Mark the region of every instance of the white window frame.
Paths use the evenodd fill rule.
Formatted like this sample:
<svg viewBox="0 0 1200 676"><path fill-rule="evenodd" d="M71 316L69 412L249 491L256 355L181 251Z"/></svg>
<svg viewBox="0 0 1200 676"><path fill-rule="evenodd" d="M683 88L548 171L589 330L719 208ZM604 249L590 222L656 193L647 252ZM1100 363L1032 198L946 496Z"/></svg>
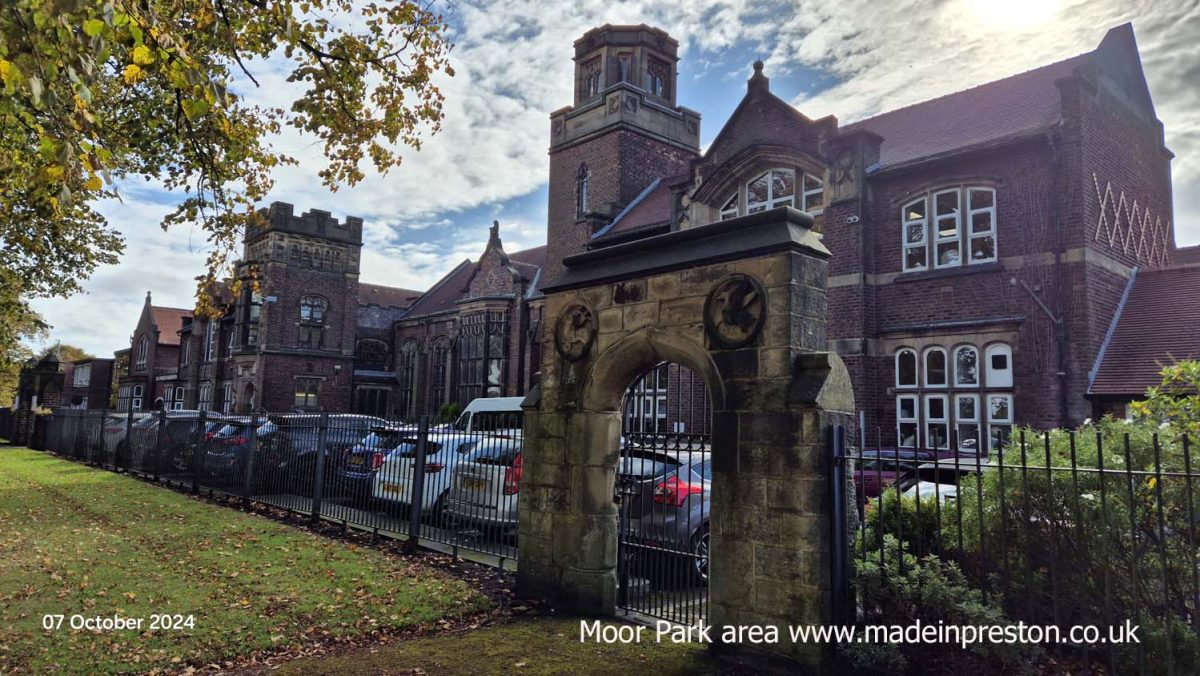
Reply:
<svg viewBox="0 0 1200 676"><path fill-rule="evenodd" d="M204 361L209 362L215 358L216 346L216 334L215 330L216 326L215 322L209 321L207 325L206 331L204 357Z"/></svg>
<svg viewBox="0 0 1200 676"><path fill-rule="evenodd" d="M922 396L924 420L924 437L928 445L935 450L948 450L950 446L950 403L948 394L927 394ZM946 442L942 445L933 446L935 435L931 434L932 426L942 426L944 433L942 437ZM937 417L931 413L931 404L934 400L941 403L942 415Z"/></svg>
<svg viewBox="0 0 1200 676"><path fill-rule="evenodd" d="M907 203L901 208L902 234L902 264L904 272L921 271L929 269L929 205L927 197L923 196ZM922 252L924 264L920 265L909 266L908 252L911 250L918 250ZM908 236L909 228L915 225L920 225L921 238L919 242L908 242ZM908 218L911 211L910 207L920 204L922 208L922 216L918 218Z"/></svg>
<svg viewBox="0 0 1200 676"><path fill-rule="evenodd" d="M963 425L973 425L976 429L976 435L968 434L964 437L973 442L971 450L978 454L979 446L984 440L984 429L981 423L980 406L980 398L978 394L970 393L966 394L955 394L952 412L953 413L958 450L964 450L963 443L964 438ZM959 401L968 400L972 402L974 416L962 416Z"/></svg>
<svg viewBox="0 0 1200 676"><path fill-rule="evenodd" d="M990 392L985 395L986 402L987 425L989 450L997 450L997 444L993 444L994 430L1007 429L1010 440L1014 418L1013 406L1014 402L1012 393ZM992 411L992 399L1001 398L1007 400L1007 417L996 417Z"/></svg>
<svg viewBox="0 0 1200 676"><path fill-rule="evenodd" d="M820 177L804 172L801 178L800 190L801 198L801 210L809 213L813 216L823 214L824 198L824 180ZM817 187L811 189L807 188L807 181L810 179L816 182ZM816 197L815 204L810 204L810 197Z"/></svg>
<svg viewBox="0 0 1200 676"><path fill-rule="evenodd" d="M980 350L973 345L967 344L959 345L954 348L951 356L951 360L953 368L953 386L957 388L980 388L982 371L980 361ZM974 382L964 382L961 378L958 357L959 353L968 350L975 354L975 378Z"/></svg>
<svg viewBox="0 0 1200 676"><path fill-rule="evenodd" d="M185 392L184 388L181 386L174 387L174 393L173 410L182 410L184 406Z"/></svg>
<svg viewBox="0 0 1200 676"><path fill-rule="evenodd" d="M132 410L137 411L142 410L142 404L144 393L144 385L136 384L132 386L130 393L131 395L130 399Z"/></svg>
<svg viewBox="0 0 1200 676"><path fill-rule="evenodd" d="M927 388L940 389L946 389L949 385L951 373L951 367L947 350L940 346L930 346L923 351L919 365L922 385ZM941 384L931 383L929 379L929 354L938 353L942 354L944 367L943 374L944 381Z"/></svg>
<svg viewBox="0 0 1200 676"><path fill-rule="evenodd" d="M985 348L985 383L988 388L1010 388L1014 386L1013 360L1012 347L1006 343L992 343ZM1005 369L999 370L993 368L992 363L993 357L998 354L1003 354L1006 358L1007 365Z"/></svg>
<svg viewBox="0 0 1200 676"><path fill-rule="evenodd" d="M962 266L962 234L963 192L957 188L936 191L931 195L930 206L933 212L931 222L931 233L933 237L932 260L935 270ZM938 209L938 199L940 195L953 195L956 207L951 213L942 214ZM953 262L942 263L940 259L940 248L946 244L953 244L958 255ZM952 221L954 225L953 235L944 237L941 233L942 223Z"/></svg>
<svg viewBox="0 0 1200 676"><path fill-rule="evenodd" d="M920 415L921 409L920 396L914 394L904 394L896 396L897 448L921 448L921 435ZM912 426L913 432L912 445L903 444L904 439L900 428L906 424ZM913 416L906 416L902 415L903 408L902 401L910 401Z"/></svg>
<svg viewBox="0 0 1200 676"><path fill-rule="evenodd" d="M191 336L189 333L188 337L183 340L181 365L186 365L190 362L191 342Z"/></svg>
<svg viewBox="0 0 1200 676"><path fill-rule="evenodd" d="M212 400L212 387L210 383L202 383L199 388L199 398L198 400L197 409L206 411L210 409Z"/></svg>
<svg viewBox="0 0 1200 676"><path fill-rule="evenodd" d="M234 326L232 324L230 327L229 337L227 343L227 357L232 356L233 352L236 347L236 335L237 333Z"/></svg>
<svg viewBox="0 0 1200 676"><path fill-rule="evenodd" d="M228 382L223 384L222 391L222 412L226 414L232 413L233 409L233 384Z"/></svg>
<svg viewBox="0 0 1200 676"><path fill-rule="evenodd" d="M726 220L738 217L739 213L739 193L735 191L731 197L725 202L719 213L720 220Z"/></svg>
<svg viewBox="0 0 1200 676"><path fill-rule="evenodd" d="M895 354L895 385L897 388L910 389L914 389L918 388L920 381L920 368L921 368L919 356L916 350L912 348L899 348ZM913 361L913 381L910 383L902 383L900 379L901 370L900 363L901 357L905 354L911 354Z"/></svg>
<svg viewBox="0 0 1200 676"><path fill-rule="evenodd" d="M747 207L747 214L755 213L783 206L794 206L797 192L796 177L796 171L790 168L779 167L769 169L755 176L745 184ZM777 172L789 174L792 179L792 194L784 196L775 197L773 175ZM749 185L757 181L766 176L768 196L766 201L750 203Z"/></svg>
<svg viewBox="0 0 1200 676"><path fill-rule="evenodd" d="M75 387L86 387L90 385L91 364L79 364L74 367L72 379L72 385Z"/></svg>
<svg viewBox="0 0 1200 676"><path fill-rule="evenodd" d="M982 187L968 187L965 192L966 202L966 213L967 249L965 253L969 258L968 263L973 264L995 261L998 257L998 251L996 237L996 194L994 188ZM974 240L991 237L992 241L992 256L984 258L977 258L973 257ZM972 196L976 193L990 194L990 207L975 209L971 208ZM984 213L989 214L989 230L976 232L974 228L974 215Z"/></svg>

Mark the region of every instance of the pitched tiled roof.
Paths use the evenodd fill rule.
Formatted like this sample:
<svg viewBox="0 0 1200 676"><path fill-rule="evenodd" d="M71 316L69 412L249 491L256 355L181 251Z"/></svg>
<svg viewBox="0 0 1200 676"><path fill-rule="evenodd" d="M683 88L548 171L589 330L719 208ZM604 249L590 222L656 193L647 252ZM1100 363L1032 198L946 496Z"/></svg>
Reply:
<svg viewBox="0 0 1200 676"><path fill-rule="evenodd" d="M1097 395L1142 395L1148 387L1161 383L1159 372L1163 365L1186 359L1200 359L1200 273L1200 266L1183 266L1159 270L1139 271L1104 353L1090 392Z"/></svg>
<svg viewBox="0 0 1200 676"><path fill-rule="evenodd" d="M359 289L358 300L360 305L373 304L387 307L404 308L409 307L421 294L421 292L408 289L373 284L359 283Z"/></svg>
<svg viewBox="0 0 1200 676"><path fill-rule="evenodd" d="M1061 96L1055 82L1070 75L1076 67L1086 62L1091 52L996 81L888 112L844 126L840 132L868 131L883 137L877 169L884 169L956 151L983 146L1038 132L1056 125L1060 119Z"/></svg>
<svg viewBox="0 0 1200 676"><path fill-rule="evenodd" d="M465 259L410 306L405 318L427 315L453 309L457 301L466 298L468 288L476 263ZM538 278L538 272L546 263L546 246L541 246L508 254L509 261L528 281Z"/></svg>
<svg viewBox="0 0 1200 676"><path fill-rule="evenodd" d="M1178 248L1171 254L1171 262L1177 265L1200 264L1200 245L1195 245L1191 246Z"/></svg>
<svg viewBox="0 0 1200 676"><path fill-rule="evenodd" d="M593 239L608 235L633 231L644 227L669 221L671 216L671 194L668 184L661 178L650 183L609 225L596 232Z"/></svg>
<svg viewBox="0 0 1200 676"><path fill-rule="evenodd" d="M187 309L151 306L152 318L159 331L158 343L166 345L180 345L180 340L179 332L183 324L183 319L192 317L192 311Z"/></svg>

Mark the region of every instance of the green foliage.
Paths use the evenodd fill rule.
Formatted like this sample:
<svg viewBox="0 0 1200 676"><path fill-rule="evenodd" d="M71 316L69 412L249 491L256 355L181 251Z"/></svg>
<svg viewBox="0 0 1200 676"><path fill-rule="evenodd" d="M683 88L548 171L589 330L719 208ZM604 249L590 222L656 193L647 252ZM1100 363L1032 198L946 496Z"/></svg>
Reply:
<svg viewBox="0 0 1200 676"><path fill-rule="evenodd" d="M419 148L422 134L440 129L443 96L433 81L440 74L451 75L446 21L418 0L368 1L338 0L6 0L0 20L0 243L0 324L28 311L27 298L73 294L96 267L116 262L123 240L89 204L98 198L115 196L122 179L136 175L187 195L161 225L200 225L212 246L207 272L199 282L200 310L212 309L207 290L221 276L243 230L260 218L255 210L273 187L272 169L295 160L271 147L267 138L287 126L309 133L320 142L328 163L319 174L330 189L360 181L367 166L382 173L402 162L401 148ZM287 108L249 106L234 85L237 74L258 85L250 66L280 55L302 92Z"/></svg>
<svg viewBox="0 0 1200 676"><path fill-rule="evenodd" d="M1043 434L1026 429L1024 446L1016 437L1001 466L983 471L980 482L967 481L960 488L957 502L962 511L961 529L956 519L942 521L941 542L955 547L944 555L955 558L973 581L1003 596L1007 611L1028 622L1065 626L1091 624L1106 627L1129 619L1144 626L1142 653L1153 643L1160 658L1167 654L1167 627L1171 627L1171 651L1176 667L1200 668L1194 631L1175 619L1195 613L1195 600L1190 598L1196 574L1195 515L1200 515L1200 492L1179 475L1192 464L1178 438L1157 425L1106 419L1070 434L1062 429ZM1128 667L1140 658L1133 646L1118 647L1117 660Z"/></svg>
<svg viewBox="0 0 1200 676"><path fill-rule="evenodd" d="M41 337L45 334L46 327L40 316L35 313L25 304L14 299L10 302L5 302L11 295L0 286L0 407L7 407L13 404L19 380L19 373L26 360L34 356L33 351L24 343Z"/></svg>
<svg viewBox="0 0 1200 676"><path fill-rule="evenodd" d="M448 423L456 421L462 412L461 407L456 403L451 402L441 406L438 413L438 417L441 422Z"/></svg>
<svg viewBox="0 0 1200 676"><path fill-rule="evenodd" d="M997 605L972 586L957 565L932 555L919 557L907 551L899 539L889 534L879 542L863 538L856 560L855 584L866 623L908 626L919 622L926 626L942 623L961 626L1008 625L1011 621ZM976 642L964 649L957 644L898 644L854 643L840 646L839 651L854 667L875 669L890 673L953 673L973 669L978 673L1027 673L1032 671L1041 649L1031 644Z"/></svg>
<svg viewBox="0 0 1200 676"><path fill-rule="evenodd" d="M1186 435L1193 440L1200 440L1200 361L1192 360L1178 362L1163 368L1161 372L1162 380L1160 385L1149 389L1146 394L1146 399L1132 404L1134 413L1144 419L1155 421L1165 421L1170 430L1177 435Z"/></svg>

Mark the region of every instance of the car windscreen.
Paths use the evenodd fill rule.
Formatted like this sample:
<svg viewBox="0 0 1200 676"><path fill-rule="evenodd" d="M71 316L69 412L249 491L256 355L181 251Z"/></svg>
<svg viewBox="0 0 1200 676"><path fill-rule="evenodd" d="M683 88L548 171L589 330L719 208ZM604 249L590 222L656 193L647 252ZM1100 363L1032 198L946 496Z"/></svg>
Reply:
<svg viewBox="0 0 1200 676"><path fill-rule="evenodd" d="M472 452L470 460L480 464L488 465L511 466L516 458L522 451L522 441L518 439L488 439L478 443Z"/></svg>
<svg viewBox="0 0 1200 676"><path fill-rule="evenodd" d="M478 432L490 432L499 430L522 429L522 413L509 411L483 411L475 413L472 425L472 430Z"/></svg>

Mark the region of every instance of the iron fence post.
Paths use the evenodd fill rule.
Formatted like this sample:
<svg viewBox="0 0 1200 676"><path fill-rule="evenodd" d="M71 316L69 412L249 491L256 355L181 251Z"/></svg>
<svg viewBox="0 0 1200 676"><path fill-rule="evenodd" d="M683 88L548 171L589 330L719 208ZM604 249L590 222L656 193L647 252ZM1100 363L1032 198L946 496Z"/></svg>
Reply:
<svg viewBox="0 0 1200 676"><path fill-rule="evenodd" d="M314 468L311 520L315 523L319 520L321 513L321 505L325 472L326 448L329 421L327 413L322 412L319 419L317 456Z"/></svg>
<svg viewBox="0 0 1200 676"><path fill-rule="evenodd" d="M159 480L161 474L161 470L163 450L163 442L166 426L166 413L165 409L159 409L158 414L158 422L155 440L155 458L153 474L155 481Z"/></svg>
<svg viewBox="0 0 1200 676"><path fill-rule="evenodd" d="M243 506L248 507L250 503L250 498L253 491L253 479L255 468L255 460L257 453L257 430L259 426L258 413L253 413L250 422L251 427L247 453L244 467L243 488Z"/></svg>
<svg viewBox="0 0 1200 676"><path fill-rule="evenodd" d="M129 458L132 452L132 435L133 413L132 403L130 404L127 412L124 442L125 454L123 459L119 452L120 448L120 444L118 444L117 451L114 458L114 465L119 469L128 466Z"/></svg>
<svg viewBox="0 0 1200 676"><path fill-rule="evenodd" d="M832 522L831 556L834 622L844 624L849 616L849 601L850 597L847 542L846 485L846 474L844 450L845 436L845 427L837 424L830 429L830 442L832 451Z"/></svg>
<svg viewBox="0 0 1200 676"><path fill-rule="evenodd" d="M198 434L200 441L194 447L192 461L192 481L191 490L193 494L199 493L199 478L206 441L207 415L207 410L201 409L199 416L199 427Z"/></svg>
<svg viewBox="0 0 1200 676"><path fill-rule="evenodd" d="M100 413L98 435L97 444L102 453L105 447L105 429L108 411L106 404L101 407ZM95 465L93 448L89 447L87 462Z"/></svg>
<svg viewBox="0 0 1200 676"><path fill-rule="evenodd" d="M429 415L421 415L419 420L414 474L412 488L410 492L411 497L409 513L409 532L408 549L415 549L418 545L420 533L420 522L422 510L424 476L429 432Z"/></svg>

